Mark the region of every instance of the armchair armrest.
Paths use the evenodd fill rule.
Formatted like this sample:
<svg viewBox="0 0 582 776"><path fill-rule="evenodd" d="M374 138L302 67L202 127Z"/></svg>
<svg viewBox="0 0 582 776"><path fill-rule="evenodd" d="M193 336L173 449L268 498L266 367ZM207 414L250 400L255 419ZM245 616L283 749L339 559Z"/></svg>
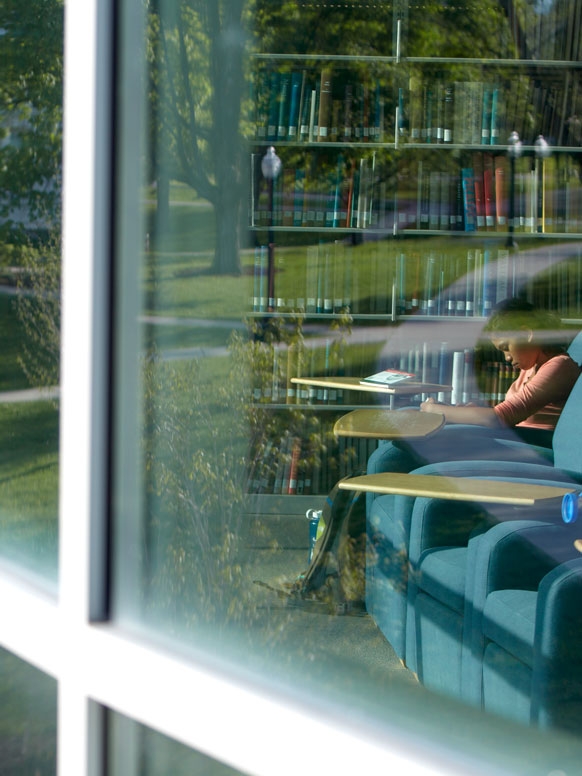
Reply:
<svg viewBox="0 0 582 776"><path fill-rule="evenodd" d="M582 652L580 648L580 635L582 631L582 559L578 558L561 564L547 575L540 584L537 603L532 690L532 720L544 727L557 726L579 733L582 704Z"/></svg>
<svg viewBox="0 0 582 776"><path fill-rule="evenodd" d="M485 645L483 633L483 612L487 596L495 590L508 589L536 590L549 572L565 560L576 556L572 539L574 532L571 527L537 520L514 520L495 525L477 539L473 539L469 544L467 565L472 571L467 577L465 596L465 612L463 628L462 683L463 693L467 701L479 704L481 700L482 684L481 666Z"/></svg>
<svg viewBox="0 0 582 776"><path fill-rule="evenodd" d="M430 464L414 470L414 474L440 475L454 477L522 478L546 480L575 486L581 482L581 478L575 476L571 473L555 468L550 463L537 463L522 461L463 460L465 461L448 461Z"/></svg>

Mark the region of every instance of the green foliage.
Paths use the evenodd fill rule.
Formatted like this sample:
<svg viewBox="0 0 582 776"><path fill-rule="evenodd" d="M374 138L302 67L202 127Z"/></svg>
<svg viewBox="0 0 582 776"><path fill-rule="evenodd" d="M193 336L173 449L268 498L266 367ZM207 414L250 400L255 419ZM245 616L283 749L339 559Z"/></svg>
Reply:
<svg viewBox="0 0 582 776"><path fill-rule="evenodd" d="M440 0L423 0L422 4L411 3L408 13L408 21L404 36L404 55L409 56L436 57L501 58L512 58L515 54L515 45L512 38L507 17L503 5L496 0L466 0L462 2L444 3Z"/></svg>
<svg viewBox="0 0 582 776"><path fill-rule="evenodd" d="M59 385L61 296L60 292L61 278L61 240L59 234L53 234L45 245L36 247L29 244L21 248L20 257L20 265L23 272L19 276L19 292L16 303L16 310L24 336L22 340L19 362L31 385L42 387Z"/></svg>
<svg viewBox="0 0 582 776"><path fill-rule="evenodd" d="M252 400L251 387L272 379L272 350L282 337L291 349L300 350L303 343L302 322L299 318L293 331L271 329L250 340L235 332L231 337L227 370L219 374L208 361L165 361L154 354L144 362L145 418L143 434L147 527L147 555L145 575L150 583L145 602L154 616L182 622L191 627L204 622L222 628L235 622L249 629L256 620L256 589L246 573L252 559L247 547L251 517L247 503L249 484L264 463L263 455L267 442L295 434L308 442L302 463L312 466L318 463L332 436L331 428L322 428L322 419L299 408L278 413Z"/></svg>
<svg viewBox="0 0 582 776"><path fill-rule="evenodd" d="M187 612L191 623L206 621L219 623L243 618L250 591L242 585L243 523L249 429L248 399L242 388L249 380L250 364L242 344L234 342L233 347L237 355L229 360L229 374L216 377L215 373L208 374L199 362L166 362L153 356L144 364L145 405L146 417L144 433L148 534L150 550L148 576L152 581L147 603L164 617Z"/></svg>
<svg viewBox="0 0 582 776"><path fill-rule="evenodd" d="M28 388L29 384L22 370L19 360L21 358L22 344L24 333L16 312L17 299L10 293L0 293L0 331L2 331L2 346L0 376L0 391L12 391Z"/></svg>
<svg viewBox="0 0 582 776"><path fill-rule="evenodd" d="M61 178L63 68L63 0L32 0L24 4L14 0L4 0L2 7L2 78L0 84L0 140L2 145L0 171L0 217L5 227L13 221L30 225L48 220L49 225L58 224Z"/></svg>

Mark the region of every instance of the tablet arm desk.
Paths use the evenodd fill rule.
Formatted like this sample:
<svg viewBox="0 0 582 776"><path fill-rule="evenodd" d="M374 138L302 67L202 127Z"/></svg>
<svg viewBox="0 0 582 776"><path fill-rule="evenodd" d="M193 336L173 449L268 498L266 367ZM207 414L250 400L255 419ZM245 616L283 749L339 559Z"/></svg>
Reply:
<svg viewBox="0 0 582 776"><path fill-rule="evenodd" d="M573 492L575 488L562 485L539 485L500 480L469 478L385 472L377 474L365 475L343 480L339 484L339 488L347 490L443 499L449 500L504 504L519 506L531 506L544 499L560 498L567 493Z"/></svg>

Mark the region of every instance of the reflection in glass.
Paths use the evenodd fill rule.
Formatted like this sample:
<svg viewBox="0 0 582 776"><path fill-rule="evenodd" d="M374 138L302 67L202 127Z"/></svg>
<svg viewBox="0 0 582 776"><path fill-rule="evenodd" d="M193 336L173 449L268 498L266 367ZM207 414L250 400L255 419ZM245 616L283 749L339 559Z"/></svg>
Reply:
<svg viewBox="0 0 582 776"><path fill-rule="evenodd" d="M27 774L42 776L51 776L56 773L56 748L57 686L54 680L6 651L0 650L0 770L4 776L20 776Z"/></svg>
<svg viewBox="0 0 582 776"><path fill-rule="evenodd" d="M3 3L0 36L3 54L0 66L0 151L2 159L0 210L0 328L3 333L0 373L0 553L49 577L56 576L57 538L58 414L60 299L60 216L62 123L63 0L34 0L24 6L12 0Z"/></svg>
<svg viewBox="0 0 582 776"><path fill-rule="evenodd" d="M418 372L421 357L434 376L439 370L422 350L423 339L447 345L435 318L461 323L446 330L461 357L477 342L490 301L483 285L493 263L500 274L508 265L506 223L488 232L485 248L451 222L423 230L419 222L399 221L406 206L415 219L436 189L450 196L452 178L477 155L473 138L444 147L448 136L419 135L424 146L442 141L441 154L425 147L418 154L411 128L410 86L446 97L442 75L461 85L498 75L495 63L395 64L392 41L407 30L389 18L378 21L377 4L352 3L341 26L337 4L207 2L201 14L188 3L168 0L151 8L144 24L143 94L133 87L134 50L122 46L122 95L118 115L119 204L116 255L119 284L116 331L114 507L114 615L125 624L138 624L254 668L263 679L272 666L283 681L319 699L323 696L415 730L421 716L447 736L460 724L459 703L430 692L403 663L377 625L383 602L371 617L357 607L335 605L351 595L361 598L365 563L386 587L402 578L401 596L406 610L407 554L385 553L385 568L373 565L385 546L363 547L347 535L343 550L359 557L358 572L340 592L336 573L328 578L327 598L294 607L289 595L308 565L310 517L319 512L336 481L366 463L378 440L345 443L334 438L333 423L355 404L385 405L384 397L349 397L341 387L309 388L291 382L294 375L365 376L387 365ZM329 53L331 47L353 58L335 66L329 112L311 109L308 136L291 143L286 113L272 113L299 71L315 96L328 83L321 62L311 62L310 52ZM418 23L418 8L409 3L410 47L429 42L436 53L463 9L439 5L439 27ZM494 58L515 55L508 23L497 3L486 3ZM359 125L333 125L336 95L359 95ZM272 144L282 162L281 174L269 182L260 162ZM450 56L467 57L472 50L463 30L451 38ZM374 197L354 199L355 180L373 187ZM303 197L300 213L289 199L289 186ZM474 3L465 21L471 30L480 18ZM267 288L269 257L274 276L273 299ZM470 714L461 706L463 726L482 717ZM527 293L543 293L530 279L526 274ZM481 40L473 55L484 55L489 42ZM394 233L410 226L410 235L394 241ZM514 726L512 734L528 737L527 727ZM315 134L314 119L331 121ZM352 209L349 217L339 204L344 196ZM289 45L304 55L296 66ZM394 409L410 402L410 397L395 398ZM545 252L535 267L545 267Z"/></svg>

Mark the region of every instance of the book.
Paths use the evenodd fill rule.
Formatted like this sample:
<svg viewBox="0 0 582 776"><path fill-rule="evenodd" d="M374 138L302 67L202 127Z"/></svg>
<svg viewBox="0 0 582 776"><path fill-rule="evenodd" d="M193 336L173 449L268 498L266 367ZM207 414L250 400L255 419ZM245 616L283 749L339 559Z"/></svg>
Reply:
<svg viewBox="0 0 582 776"><path fill-rule="evenodd" d="M496 225L495 197L495 185L493 159L487 155L484 159L483 182L483 188L485 207L485 225L487 229L494 229Z"/></svg>
<svg viewBox="0 0 582 776"><path fill-rule="evenodd" d="M287 136L287 130L289 122L290 93L291 81L291 74L287 72L279 74L279 92L277 102L278 107L277 130L276 140L285 140Z"/></svg>
<svg viewBox="0 0 582 776"><path fill-rule="evenodd" d="M409 134L411 142L420 142L421 138L422 110L422 102L421 91L422 87L420 79L416 76L410 76L409 81Z"/></svg>
<svg viewBox="0 0 582 776"><path fill-rule="evenodd" d="M492 91L486 83L483 88L482 97L481 126L481 144L487 145L491 145L491 129L492 107Z"/></svg>
<svg viewBox="0 0 582 776"><path fill-rule="evenodd" d="M379 385L390 386L416 377L414 373L391 369L386 369L364 378L359 382L362 384L368 384L370 383Z"/></svg>
<svg viewBox="0 0 582 776"><path fill-rule="evenodd" d="M430 143L436 140L436 128L433 124L434 116L433 118L434 97L432 84L424 82L422 92L422 112L421 135L421 142Z"/></svg>
<svg viewBox="0 0 582 776"><path fill-rule="evenodd" d="M343 133L343 139L347 141L352 140L353 104L353 86L351 83L347 83L344 90Z"/></svg>
<svg viewBox="0 0 582 776"><path fill-rule="evenodd" d="M279 105L278 101L279 93L279 75L278 71L272 71L270 78L269 103L268 108L267 140L272 141L276 141L277 137L279 110Z"/></svg>
<svg viewBox="0 0 582 776"><path fill-rule="evenodd" d="M499 143L500 138L499 105L499 87L494 87L491 92L490 115L490 123L489 140L491 145L495 145Z"/></svg>
<svg viewBox="0 0 582 776"><path fill-rule="evenodd" d="M325 67L321 73L319 96L318 128L317 139L320 141L325 141L329 139L331 127L332 84L331 70Z"/></svg>
<svg viewBox="0 0 582 776"><path fill-rule="evenodd" d="M445 89L442 75L437 78L434 90L435 88L436 125L433 134L433 139L438 143L444 143L444 107Z"/></svg>
<svg viewBox="0 0 582 776"><path fill-rule="evenodd" d="M476 208L475 195L474 172L472 168L463 168L461 176L462 183L463 199L464 231L468 232L472 232L476 230Z"/></svg>
<svg viewBox="0 0 582 776"><path fill-rule="evenodd" d="M316 114L318 110L319 101L319 97L318 93L319 89L319 84L316 89L312 89L311 93L309 118L308 141L313 142L317 135Z"/></svg>
<svg viewBox="0 0 582 776"><path fill-rule="evenodd" d="M454 405L458 405L462 403L462 393L465 357L464 351L453 351L452 372L452 381L451 404Z"/></svg>
<svg viewBox="0 0 582 776"><path fill-rule="evenodd" d="M297 493L299 460L301 449L301 441L299 437L294 437L292 444L291 454L287 494L292 495Z"/></svg>
<svg viewBox="0 0 582 776"><path fill-rule="evenodd" d="M454 90L452 84L445 84L444 89L443 122L443 142L448 143L453 142L453 129L452 131L454 115Z"/></svg>
<svg viewBox="0 0 582 776"><path fill-rule="evenodd" d="M370 128L370 139L377 142L382 142L383 138L384 114L384 103L381 91L380 85L377 81L374 92L373 117L372 125Z"/></svg>
<svg viewBox="0 0 582 776"><path fill-rule="evenodd" d="M485 208L484 182L483 179L483 160L481 154L475 154L473 158L473 179L476 222L476 226L477 230L481 230L485 228L486 221Z"/></svg>
<svg viewBox="0 0 582 776"><path fill-rule="evenodd" d="M354 99L355 103L355 107L354 135L354 139L358 142L368 142L369 138L369 94L368 85L359 82L356 87L356 93Z"/></svg>
<svg viewBox="0 0 582 776"><path fill-rule="evenodd" d="M429 196L428 200L429 210L429 217L428 228L432 230L438 230L440 226L441 189L441 173L432 169L429 174Z"/></svg>
<svg viewBox="0 0 582 776"><path fill-rule="evenodd" d="M495 178L495 202L496 224L498 230L503 231L507 229L508 225L507 216L508 206L506 188L506 159L503 157L497 157L495 161L495 170L494 174Z"/></svg>
<svg viewBox="0 0 582 776"><path fill-rule="evenodd" d="M306 78L304 73L300 102L299 113L299 140L305 142L309 140L309 133L311 109L312 89L311 85Z"/></svg>

